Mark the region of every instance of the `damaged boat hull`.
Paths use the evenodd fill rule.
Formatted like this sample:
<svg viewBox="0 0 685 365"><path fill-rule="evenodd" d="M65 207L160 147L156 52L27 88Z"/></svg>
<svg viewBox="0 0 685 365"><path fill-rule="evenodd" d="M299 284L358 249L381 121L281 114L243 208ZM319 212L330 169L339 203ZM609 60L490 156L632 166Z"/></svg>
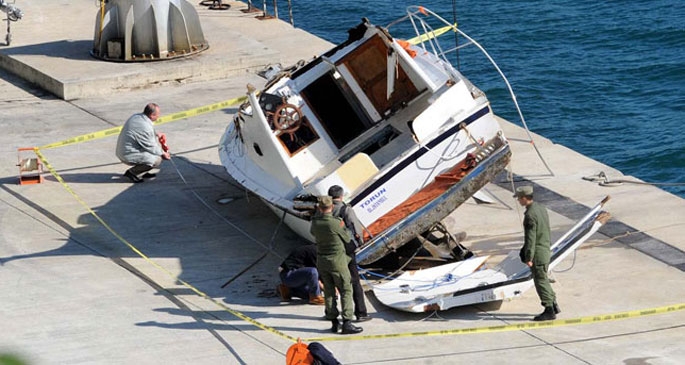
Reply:
<svg viewBox="0 0 685 365"><path fill-rule="evenodd" d="M482 268L487 257L473 257L464 261L444 265L424 270L407 272L393 280L373 287L374 294L384 305L407 312L428 312L487 302L510 300L520 296L534 285L530 269L519 260L518 251L513 251L498 265L492 269ZM573 227L551 246L552 254L549 269L551 270L595 233L609 218L609 214L601 210L608 197L595 206L595 207Z"/></svg>
<svg viewBox="0 0 685 365"><path fill-rule="evenodd" d="M419 235L425 232L452 212L479 190L495 178L506 166L509 162L511 157L511 151L508 143L503 143L489 156L462 179L437 198L425 205L372 239L356 253L357 262L362 265L370 264L385 256Z"/></svg>

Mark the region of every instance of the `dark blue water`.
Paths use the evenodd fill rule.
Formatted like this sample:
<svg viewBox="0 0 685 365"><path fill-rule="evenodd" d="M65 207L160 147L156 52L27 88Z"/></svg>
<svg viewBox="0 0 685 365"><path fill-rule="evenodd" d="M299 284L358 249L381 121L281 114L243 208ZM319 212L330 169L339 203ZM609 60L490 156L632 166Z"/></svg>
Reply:
<svg viewBox="0 0 685 365"><path fill-rule="evenodd" d="M662 183L685 183L685 143L683 129L685 121L685 0L607 0L510 1L498 0L469 2L456 0L457 20L461 29L480 42L493 57L510 81L529 127L532 131L647 182ZM404 1L293 0L294 25L337 44L347 38L346 30L358 24L363 16L375 24L384 25L404 14L406 6L418 3ZM519 120L504 84L491 67L482 62L466 63L468 52L460 60L461 71L487 94L496 113L512 121ZM452 20L452 1L422 1L424 6ZM659 187L685 198L685 185ZM283 4L280 13L286 13Z"/></svg>

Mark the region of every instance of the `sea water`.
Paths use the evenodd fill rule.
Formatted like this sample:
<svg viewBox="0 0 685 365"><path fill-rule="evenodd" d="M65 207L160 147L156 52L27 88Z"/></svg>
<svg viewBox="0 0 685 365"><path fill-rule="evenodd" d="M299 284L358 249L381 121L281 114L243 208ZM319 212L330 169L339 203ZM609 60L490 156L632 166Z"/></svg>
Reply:
<svg viewBox="0 0 685 365"><path fill-rule="evenodd" d="M345 41L348 31L366 17L374 24L383 26L403 15L408 5L422 5L454 22L453 8L460 28L484 46L508 78L529 128L534 132L646 182L665 184L658 187L685 198L685 144L683 128L685 121L685 0L659 0L643 1L623 0L491 1L424 1L420 3L405 1L292 0L294 25L334 43ZM496 113L513 122L519 120L506 86L491 67L486 69L484 64L467 64L460 59L460 67L463 73L488 95ZM287 17L287 2L279 1L279 16ZM609 179L622 177L609 175Z"/></svg>

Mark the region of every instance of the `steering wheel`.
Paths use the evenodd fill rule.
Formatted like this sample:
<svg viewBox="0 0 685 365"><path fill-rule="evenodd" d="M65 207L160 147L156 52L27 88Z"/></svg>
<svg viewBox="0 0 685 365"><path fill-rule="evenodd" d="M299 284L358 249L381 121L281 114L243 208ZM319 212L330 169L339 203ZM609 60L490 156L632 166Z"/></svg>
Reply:
<svg viewBox="0 0 685 365"><path fill-rule="evenodd" d="M279 106L275 111L273 116L273 120L275 128L283 133L287 133L291 134L295 132L301 126L302 120L302 113L300 109L296 106L291 104L286 103Z"/></svg>

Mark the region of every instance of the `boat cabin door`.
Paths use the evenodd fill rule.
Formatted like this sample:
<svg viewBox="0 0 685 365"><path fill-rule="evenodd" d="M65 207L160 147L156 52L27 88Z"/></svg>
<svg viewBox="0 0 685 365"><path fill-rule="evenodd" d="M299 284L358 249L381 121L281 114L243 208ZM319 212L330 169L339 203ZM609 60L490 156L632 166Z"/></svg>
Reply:
<svg viewBox="0 0 685 365"><path fill-rule="evenodd" d="M418 96L419 92L404 70L402 64L388 61L394 59L398 61L398 57L390 58L391 53L399 51L389 47L381 35L377 34L344 57L336 64L339 68L343 65L349 72L374 108L376 113L381 116L386 116L390 113L395 111ZM388 74L394 75L393 89L389 98L387 93L388 87ZM392 72L388 72L390 68L396 68Z"/></svg>

